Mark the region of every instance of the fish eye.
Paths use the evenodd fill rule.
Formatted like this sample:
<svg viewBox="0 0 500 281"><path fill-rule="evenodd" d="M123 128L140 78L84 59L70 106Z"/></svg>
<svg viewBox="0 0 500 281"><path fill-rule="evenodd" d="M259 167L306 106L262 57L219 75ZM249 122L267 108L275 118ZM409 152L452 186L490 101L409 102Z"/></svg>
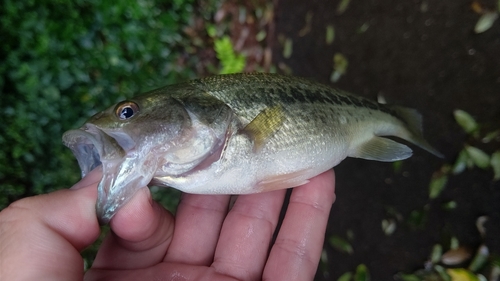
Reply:
<svg viewBox="0 0 500 281"><path fill-rule="evenodd" d="M128 119L132 117L137 113L139 112L139 107L135 102L129 101L125 101L118 104L115 109L115 114L120 120L124 120Z"/></svg>

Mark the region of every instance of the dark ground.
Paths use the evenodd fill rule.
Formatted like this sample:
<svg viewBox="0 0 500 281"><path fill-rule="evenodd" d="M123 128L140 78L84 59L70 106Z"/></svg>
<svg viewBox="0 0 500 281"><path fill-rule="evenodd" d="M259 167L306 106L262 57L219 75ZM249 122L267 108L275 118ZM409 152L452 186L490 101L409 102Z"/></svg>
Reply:
<svg viewBox="0 0 500 281"><path fill-rule="evenodd" d="M451 236L456 236L461 243L475 249L482 241L475 225L476 218L483 215L489 216L485 241L491 252L500 254L500 183L492 181L492 172L475 169L450 177L446 190L436 199L428 200L428 187L431 175L445 163L452 163L468 138L453 119L452 111L458 108L470 113L483 127L499 129L500 125L500 19L489 30L481 34L472 32L479 17L471 8L472 1L466 0L427 1L427 11L422 11L422 1L352 1L344 13L338 16L336 11L339 1L301 0L279 0L275 8L276 35L282 34L293 40L293 52L289 60L282 57L282 48L277 41L274 47L274 62L283 62L292 69L294 75L307 77L327 83L333 68L333 54L339 52L348 58L349 64L346 73L334 86L375 100L378 94L383 94L388 102L418 109L424 117L425 136L447 159L440 159L414 146L414 156L403 162L401 172L394 172L392 164L353 159L348 159L335 168L337 176L337 199L332 211L327 236L337 235L345 238L349 229L355 234L351 243L355 252L351 255L342 253L327 245L329 275L318 272L316 280L335 280L345 272L354 270L358 264L366 264L373 280L392 280L395 273L402 271L409 273L424 266L434 244L448 245ZM392 207L403 216L392 236L385 236L380 225L383 219L394 218L386 209ZM411 227L407 222L413 210L424 210L425 205L428 211L428 217L420 228ZM325 30L327 23L335 26L335 39L332 45L325 44ZM298 32L306 26L306 15L309 10L313 14L311 31L300 37ZM499 140L487 145L476 144L490 153L500 148ZM458 204L456 209L447 212L441 205L452 200ZM483 1L481 6L495 10L496 1ZM364 23L369 28L363 33L357 32Z"/></svg>

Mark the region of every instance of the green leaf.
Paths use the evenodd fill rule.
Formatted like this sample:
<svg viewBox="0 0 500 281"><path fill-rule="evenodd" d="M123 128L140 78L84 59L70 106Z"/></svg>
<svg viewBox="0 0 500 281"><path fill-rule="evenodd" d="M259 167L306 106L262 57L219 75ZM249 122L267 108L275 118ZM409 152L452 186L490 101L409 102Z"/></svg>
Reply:
<svg viewBox="0 0 500 281"><path fill-rule="evenodd" d="M488 168L490 165L490 157L486 153L479 149L475 147L471 146L466 146L465 149L467 151L468 155L477 167L484 169Z"/></svg>
<svg viewBox="0 0 500 281"><path fill-rule="evenodd" d="M452 168L452 173L455 175L459 174L463 172L467 166L467 163L469 159L467 151L464 149L462 149L459 154Z"/></svg>
<svg viewBox="0 0 500 281"><path fill-rule="evenodd" d="M435 265L434 268L434 269L439 275L439 276L442 280L443 281L452 281L451 278L451 276L447 273L445 268L439 265Z"/></svg>
<svg viewBox="0 0 500 281"><path fill-rule="evenodd" d="M347 272L343 274L336 280L339 281L351 281L352 277L353 277L353 273L349 272Z"/></svg>
<svg viewBox="0 0 500 281"><path fill-rule="evenodd" d="M394 173L398 173L401 172L402 167L403 165L403 161L394 161L392 164L393 169Z"/></svg>
<svg viewBox="0 0 500 281"><path fill-rule="evenodd" d="M215 26L216 25L211 24L207 24L206 29L207 33L210 37L215 38L217 34L217 30Z"/></svg>
<svg viewBox="0 0 500 281"><path fill-rule="evenodd" d="M433 176L429 185L429 199L433 199L437 198L444 189L445 188L448 181L448 178L447 174L446 174L438 172L433 175Z"/></svg>
<svg viewBox="0 0 500 281"><path fill-rule="evenodd" d="M347 9L349 5L351 0L341 0L341 1L337 7L337 12L336 10L337 15L340 15L344 13Z"/></svg>
<svg viewBox="0 0 500 281"><path fill-rule="evenodd" d="M484 275L480 274L476 274L476 277L477 275L479 281L488 281L488 280ZM491 279L489 280L493 280L495 279Z"/></svg>
<svg viewBox="0 0 500 281"><path fill-rule="evenodd" d="M439 244L435 244L433 247L430 260L433 264L437 264L441 259L442 253L442 246Z"/></svg>
<svg viewBox="0 0 500 281"><path fill-rule="evenodd" d="M452 238L451 236L450 243L450 249L458 249L460 245L459 241L457 237L453 236Z"/></svg>
<svg viewBox="0 0 500 281"><path fill-rule="evenodd" d="M348 229L346 232L346 236L349 241L353 241L355 237L355 235L352 229Z"/></svg>
<svg viewBox="0 0 500 281"><path fill-rule="evenodd" d="M346 57L343 54L339 53L335 53L333 59L333 67L334 71L332 73L330 77L330 81L334 83L338 81L342 75L346 72L348 65L348 61Z"/></svg>
<svg viewBox="0 0 500 281"><path fill-rule="evenodd" d="M333 42L335 38L335 30L333 25L327 25L326 28L326 35L325 42L327 45L331 45Z"/></svg>
<svg viewBox="0 0 500 281"><path fill-rule="evenodd" d="M328 240L330 245L340 251L343 252L350 254L354 253L353 252L353 249L349 242L339 236L333 235Z"/></svg>
<svg viewBox="0 0 500 281"><path fill-rule="evenodd" d="M477 272L479 270L486 264L488 260L490 255L488 247L486 245L482 244L478 249L475 256L474 257L469 265L469 270L473 272Z"/></svg>
<svg viewBox="0 0 500 281"><path fill-rule="evenodd" d="M355 274L354 281L369 281L370 279L370 277L368 269L365 264L361 264L357 266Z"/></svg>
<svg viewBox="0 0 500 281"><path fill-rule="evenodd" d="M360 34L361 34L367 31L369 27L370 26L368 22L364 23L361 27L358 28L357 33Z"/></svg>
<svg viewBox="0 0 500 281"><path fill-rule="evenodd" d="M256 40L259 42L263 41L266 38L267 34L265 30L260 30L256 35Z"/></svg>
<svg viewBox="0 0 500 281"><path fill-rule="evenodd" d="M490 12L487 12L482 15L477 22L475 26L474 31L476 33L482 33L486 31L492 27L494 22L497 20L498 16L498 12L494 11Z"/></svg>
<svg viewBox="0 0 500 281"><path fill-rule="evenodd" d="M490 280L499 280L500 274L500 258L496 257L498 258L494 258L492 262L491 261L492 267L490 275Z"/></svg>
<svg viewBox="0 0 500 281"><path fill-rule="evenodd" d="M496 138L500 135L500 130L496 130L491 132L490 132L485 135L482 139L481 141L484 143L488 143L495 139Z"/></svg>
<svg viewBox="0 0 500 281"><path fill-rule="evenodd" d="M484 227L485 221L486 223L489 219L489 217L488 216L481 216L476 219L476 227L482 238L484 239L486 234L486 228Z"/></svg>
<svg viewBox="0 0 500 281"><path fill-rule="evenodd" d="M423 209L421 210L413 210L410 214L407 220L407 224L411 227L416 228L422 228L425 224L426 223L429 212L429 205L425 205Z"/></svg>
<svg viewBox="0 0 500 281"><path fill-rule="evenodd" d="M471 272L465 269L461 268L449 268L445 271L450 275L452 281L480 281L478 277L476 276Z"/></svg>
<svg viewBox="0 0 500 281"><path fill-rule="evenodd" d="M455 201L451 201L444 203L442 206L444 210L451 210L456 209L457 205L457 202Z"/></svg>
<svg viewBox="0 0 500 281"><path fill-rule="evenodd" d="M242 72L246 64L246 60L244 56L236 54L234 50L233 45L229 36L225 36L221 38L214 41L214 48L216 52L217 57L220 61L222 65L222 69L220 70L220 74L225 74Z"/></svg>
<svg viewBox="0 0 500 281"><path fill-rule="evenodd" d="M469 134L473 132L478 129L478 125L472 116L468 113L462 110L458 109L454 111L454 116L456 121L462 128L465 132Z"/></svg>
<svg viewBox="0 0 500 281"><path fill-rule="evenodd" d="M494 173L494 179L495 181L500 180L500 150L495 152L491 155L491 157L490 164L493 169Z"/></svg>
<svg viewBox="0 0 500 281"><path fill-rule="evenodd" d="M416 275L414 274L405 274L399 273L397 276L396 274L397 280L404 281L422 281L422 279Z"/></svg>
<svg viewBox="0 0 500 281"><path fill-rule="evenodd" d="M284 42L283 53L283 57L286 59L290 58L292 54L293 50L293 43L292 39L288 38L286 38Z"/></svg>
<svg viewBox="0 0 500 281"><path fill-rule="evenodd" d="M328 262L328 255L326 250L324 249L323 248L321 255L320 262L324 264L327 264Z"/></svg>
<svg viewBox="0 0 500 281"><path fill-rule="evenodd" d="M390 236L396 229L396 221L393 219L383 219L381 225L382 225L382 229L383 231L386 236Z"/></svg>
<svg viewBox="0 0 500 281"><path fill-rule="evenodd" d="M346 57L341 53L335 53L334 56L333 60L334 62L334 69L340 73L343 74L346 72L348 65L348 61Z"/></svg>

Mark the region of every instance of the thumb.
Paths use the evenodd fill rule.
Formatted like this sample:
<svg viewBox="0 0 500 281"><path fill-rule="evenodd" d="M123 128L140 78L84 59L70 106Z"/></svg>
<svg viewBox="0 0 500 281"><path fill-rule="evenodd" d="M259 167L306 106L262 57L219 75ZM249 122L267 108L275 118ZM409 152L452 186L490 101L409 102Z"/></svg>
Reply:
<svg viewBox="0 0 500 281"><path fill-rule="evenodd" d="M72 189L62 190L47 194L22 199L13 203L0 213L0 261L9 261L0 263L0 276L6 280L75 280L82 279L84 267L80 251L95 241L100 231L95 212L95 205L97 194L97 185L100 178L100 171L96 169L90 173Z"/></svg>

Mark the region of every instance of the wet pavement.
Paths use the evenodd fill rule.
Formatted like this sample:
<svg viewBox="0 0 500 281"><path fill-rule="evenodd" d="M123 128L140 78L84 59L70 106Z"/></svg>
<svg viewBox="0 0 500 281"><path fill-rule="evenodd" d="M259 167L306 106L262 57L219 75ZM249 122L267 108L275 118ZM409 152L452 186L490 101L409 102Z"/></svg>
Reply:
<svg viewBox="0 0 500 281"><path fill-rule="evenodd" d="M475 34L474 27L480 16L471 6L472 1L447 0L443 1L352 1L343 14L336 11L339 1L299 0L279 0L275 8L276 38L290 38L293 48L289 58L283 58L283 44L274 43L273 59L276 64L284 64L292 70L293 74L332 84L329 80L333 69L334 53L342 53L348 60L347 70L334 86L374 100L381 94L388 102L417 109L424 117L424 133L429 142L445 155L447 159L440 159L414 146L414 156L403 162L399 170L395 171L393 164L367 161L358 159L347 159L335 168L337 175L337 200L333 208L326 238L334 235L346 238L352 233L353 254L342 253L327 245L327 273L319 269L316 280L335 280L345 272L354 270L358 264L365 263L373 280L393 280L394 274L401 271L410 272L423 267L430 254L434 244L447 245L453 235L463 244L475 249L483 241L475 225L477 217L485 215L490 218L485 225L487 231L485 242L492 253L500 254L500 183L491 181L494 173L476 168L450 178L447 187L438 198L430 201L428 187L432 174L444 164L453 162L466 142L490 153L500 148L500 139L484 144L468 137L453 119L453 110L459 108L471 114L481 125L484 131L500 129L500 19L485 33ZM381 223L385 219L395 219L397 228L389 237L382 230ZM335 37L331 44L325 43L326 25L334 25ZM484 1L480 3L484 9L495 9L496 1ZM452 210L445 210L442 205L453 200L458 206ZM417 214L425 214L421 221Z"/></svg>

